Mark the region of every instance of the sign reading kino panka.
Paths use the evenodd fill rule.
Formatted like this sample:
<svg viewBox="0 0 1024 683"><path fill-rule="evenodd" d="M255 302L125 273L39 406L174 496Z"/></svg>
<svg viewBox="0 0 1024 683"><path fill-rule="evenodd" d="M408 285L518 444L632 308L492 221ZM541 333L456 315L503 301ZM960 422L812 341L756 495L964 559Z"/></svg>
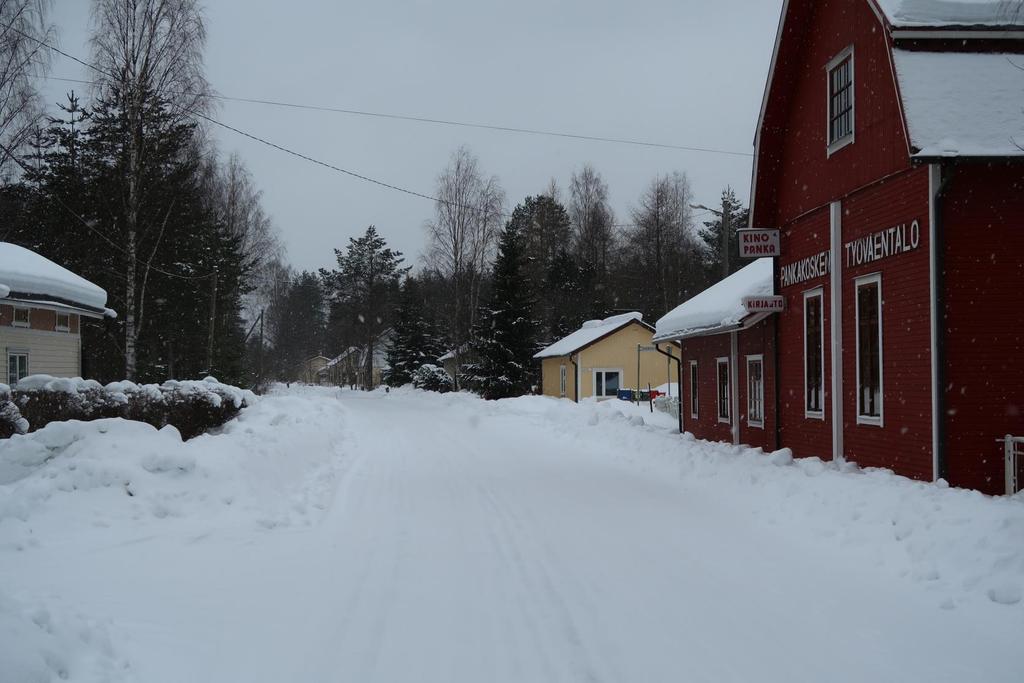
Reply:
<svg viewBox="0 0 1024 683"><path fill-rule="evenodd" d="M740 252L740 257L745 258L774 257L781 255L780 242L780 231L776 229L743 229L737 230Z"/></svg>

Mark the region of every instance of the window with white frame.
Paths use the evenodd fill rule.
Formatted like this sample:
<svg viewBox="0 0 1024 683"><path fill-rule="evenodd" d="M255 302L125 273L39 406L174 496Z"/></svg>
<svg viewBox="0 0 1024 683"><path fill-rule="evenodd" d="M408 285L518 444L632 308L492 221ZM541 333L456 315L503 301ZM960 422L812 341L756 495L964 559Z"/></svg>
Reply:
<svg viewBox="0 0 1024 683"><path fill-rule="evenodd" d="M821 287L804 293L804 367L805 389L805 417L823 419L824 359L823 292Z"/></svg>
<svg viewBox="0 0 1024 683"><path fill-rule="evenodd" d="M7 383L12 386L15 385L22 379L28 375L28 353L23 351L8 351L8 372Z"/></svg>
<svg viewBox="0 0 1024 683"><path fill-rule="evenodd" d="M12 325L19 327L30 327L30 308L24 308L16 307L14 310Z"/></svg>
<svg viewBox="0 0 1024 683"><path fill-rule="evenodd" d="M62 313L58 312L56 315L56 331L61 332L70 332L70 321L71 317L69 313Z"/></svg>
<svg viewBox="0 0 1024 683"><path fill-rule="evenodd" d="M621 386L621 380L622 374L621 370L598 369L594 371L594 394L598 397L616 397Z"/></svg>
<svg viewBox="0 0 1024 683"><path fill-rule="evenodd" d="M730 371L728 357L717 358L717 405L718 421L727 423L731 422Z"/></svg>
<svg viewBox="0 0 1024 683"><path fill-rule="evenodd" d="M698 419L699 413L698 405L699 387L698 361L694 360L690 360L690 394L691 418Z"/></svg>
<svg viewBox="0 0 1024 683"><path fill-rule="evenodd" d="M883 412L882 331L882 308L881 275L875 274L856 279L856 331L857 395L857 423L882 425Z"/></svg>
<svg viewBox="0 0 1024 683"><path fill-rule="evenodd" d="M854 133L854 71L853 50L852 45L831 60L827 67L828 89L828 145L829 153L853 141Z"/></svg>
<svg viewBox="0 0 1024 683"><path fill-rule="evenodd" d="M561 364L560 369L560 397L566 397L567 381L567 366Z"/></svg>
<svg viewBox="0 0 1024 683"><path fill-rule="evenodd" d="M747 355L747 397L748 401L747 412L747 420L749 427L764 427L764 387L763 364L763 355Z"/></svg>

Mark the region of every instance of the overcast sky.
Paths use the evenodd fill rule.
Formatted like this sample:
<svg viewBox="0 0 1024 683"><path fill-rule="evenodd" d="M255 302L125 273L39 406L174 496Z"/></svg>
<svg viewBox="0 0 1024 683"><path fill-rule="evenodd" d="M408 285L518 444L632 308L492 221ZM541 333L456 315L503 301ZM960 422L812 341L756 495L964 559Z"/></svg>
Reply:
<svg viewBox="0 0 1024 683"><path fill-rule="evenodd" d="M520 0L500 3L477 0L348 1L206 0L205 11L209 37L206 58L207 75L218 94L416 116L750 152L782 0ZM714 204L724 186L732 185L745 202L749 192L751 158L527 135L237 103L223 103L215 114L223 122L326 162L430 195L453 149L466 144L478 156L485 171L498 175L512 206L526 195L540 193L552 177L566 190L571 172L589 161L607 180L618 220L628 221L630 208L653 176L673 171L687 172L698 202ZM431 202L394 192L322 168L225 131L214 131L223 153L237 151L253 173L295 268L313 269L334 264L333 251L374 223L389 242L418 264L424 245L424 223L434 212ZM57 0L53 15L64 51L88 58L89 1ZM60 57L51 69L54 76L89 78L85 68ZM59 102L70 85L52 80L43 85L49 103Z"/></svg>

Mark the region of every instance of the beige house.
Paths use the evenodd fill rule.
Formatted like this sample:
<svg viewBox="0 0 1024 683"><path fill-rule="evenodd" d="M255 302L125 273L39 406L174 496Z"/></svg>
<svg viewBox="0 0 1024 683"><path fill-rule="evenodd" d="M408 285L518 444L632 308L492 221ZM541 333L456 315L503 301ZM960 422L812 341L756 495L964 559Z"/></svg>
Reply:
<svg viewBox="0 0 1024 683"><path fill-rule="evenodd" d="M332 360L322 355L317 355L302 362L297 369L297 381L307 384L320 384L320 372Z"/></svg>
<svg viewBox="0 0 1024 683"><path fill-rule="evenodd" d="M40 374L62 377L81 377L81 327L84 318L115 317L115 312L106 308L107 294L103 289L32 251L10 243L0 242L0 345L5 357L3 380L13 386L26 376Z"/></svg>
<svg viewBox="0 0 1024 683"><path fill-rule="evenodd" d="M605 319L586 322L580 329L539 352L534 357L541 360L542 378L541 388L544 395L575 400L594 397L600 400L616 397L620 389L647 389L648 385L656 387L675 380L673 367L667 357L654 351L652 340L654 328L643 322L641 313L629 313Z"/></svg>

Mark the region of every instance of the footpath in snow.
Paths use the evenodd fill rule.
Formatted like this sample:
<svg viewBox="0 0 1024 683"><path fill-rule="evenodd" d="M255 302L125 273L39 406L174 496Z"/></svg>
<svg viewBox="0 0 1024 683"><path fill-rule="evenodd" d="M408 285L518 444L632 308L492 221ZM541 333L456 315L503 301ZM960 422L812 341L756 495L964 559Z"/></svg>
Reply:
<svg viewBox="0 0 1024 683"><path fill-rule="evenodd" d="M578 405L535 397L488 403L472 397L404 391L369 393L298 387L263 398L220 432L182 443L174 432L118 420L58 425L0 444L0 682L45 681L716 681L1021 681L1020 636L1024 631L1024 497L992 498L870 471L698 442L674 433L672 418L619 402Z"/></svg>

